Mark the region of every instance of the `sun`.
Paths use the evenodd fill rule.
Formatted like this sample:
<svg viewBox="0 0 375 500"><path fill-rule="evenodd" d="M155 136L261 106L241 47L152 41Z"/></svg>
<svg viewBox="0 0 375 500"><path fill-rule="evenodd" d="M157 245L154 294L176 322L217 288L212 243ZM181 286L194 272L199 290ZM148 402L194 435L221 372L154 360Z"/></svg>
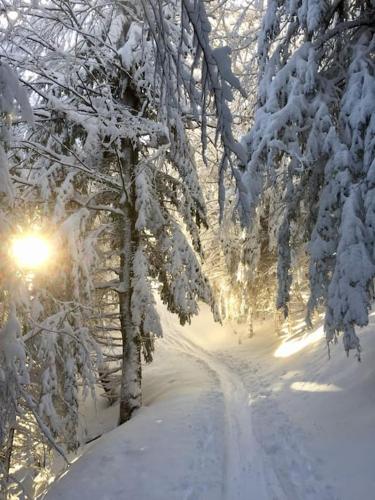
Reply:
<svg viewBox="0 0 375 500"><path fill-rule="evenodd" d="M12 243L11 250L11 254L15 261L18 267L30 270L34 270L47 263L51 253L51 249L47 239L36 235L26 235L15 238Z"/></svg>

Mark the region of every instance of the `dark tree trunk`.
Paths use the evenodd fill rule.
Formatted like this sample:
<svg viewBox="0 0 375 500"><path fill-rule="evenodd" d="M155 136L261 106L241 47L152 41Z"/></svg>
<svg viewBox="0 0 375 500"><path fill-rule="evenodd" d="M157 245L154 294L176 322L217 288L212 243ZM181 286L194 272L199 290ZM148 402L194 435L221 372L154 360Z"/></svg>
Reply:
<svg viewBox="0 0 375 500"><path fill-rule="evenodd" d="M133 274L133 258L139 242L139 236L135 227L137 218L135 206L136 199L135 184L135 178L138 161L138 149L130 140L124 138L121 145L120 160L120 171L123 187L124 202L121 207L123 214L119 229L120 233L120 274L121 290L119 294L119 310L122 341L122 365L120 395L119 425L130 419L134 411L142 405L142 398L141 334L138 327L134 324L131 307L133 290L132 282ZM131 85L131 79L127 76L127 81L119 82L118 89L122 103L132 112L137 113L140 108L140 102L136 91ZM125 41L132 21L131 13L134 9L133 4L123 1L123 7L126 11L128 20L123 27L123 36L119 46Z"/></svg>
<svg viewBox="0 0 375 500"><path fill-rule="evenodd" d="M121 164L121 172L126 198L122 208L123 212L121 233L120 281L122 285L122 290L119 294L119 303L120 321L123 347L120 398L120 407L119 424L126 422L135 410L140 407L142 403L141 380L142 375L141 360L141 338L139 328L133 324L131 304L133 291L132 281L133 275L133 259L138 243L138 236L135 226L137 214L135 208L135 185L134 181L136 166L138 162L138 152L128 140L124 140L122 145ZM127 96L128 103L131 96Z"/></svg>

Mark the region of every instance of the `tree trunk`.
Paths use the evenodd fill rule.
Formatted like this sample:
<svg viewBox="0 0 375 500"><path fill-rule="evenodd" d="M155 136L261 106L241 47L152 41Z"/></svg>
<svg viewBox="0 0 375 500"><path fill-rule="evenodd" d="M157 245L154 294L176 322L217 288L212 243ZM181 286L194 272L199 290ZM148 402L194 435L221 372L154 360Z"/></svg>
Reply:
<svg viewBox="0 0 375 500"><path fill-rule="evenodd" d="M141 380L142 373L141 364L141 344L140 331L133 323L131 306L133 289L132 285L133 269L133 258L138 242L138 236L135 227L136 220L134 179L136 166L138 162L138 153L129 140L124 140L122 145L121 166L121 172L126 198L122 208L123 216L120 229L121 233L120 282L122 283L122 290L119 294L119 306L122 341L122 367L121 380L119 425L130 419L134 410L140 407L142 403Z"/></svg>
<svg viewBox="0 0 375 500"><path fill-rule="evenodd" d="M142 405L142 388L141 384L142 378L141 355L141 335L139 329L134 325L131 306L133 290L132 284L133 272L133 258L139 242L139 236L135 227L137 216L135 205L136 200L135 183L135 175L138 162L138 150L129 139L123 139L121 146L121 176L125 198L122 208L123 214L120 230L120 243L121 247L119 279L122 284L122 289L119 293L119 310L122 341L122 365L120 395L119 425L129 420L133 412ZM140 109L140 102L136 90L131 87L131 78L119 85L119 90L123 89L121 99L123 104L135 113ZM136 19L136 7L130 2L125 1L122 6L127 15L127 19L123 27L123 36L119 46L125 41L133 18L132 11Z"/></svg>
<svg viewBox="0 0 375 500"><path fill-rule="evenodd" d="M253 319L253 311L252 306L250 306L248 316L248 324L249 328L248 333L248 337L251 338L254 336Z"/></svg>
<svg viewBox="0 0 375 500"><path fill-rule="evenodd" d="M283 314L279 309L275 308L274 315L275 331L278 336L281 336L282 334L283 316Z"/></svg>
<svg viewBox="0 0 375 500"><path fill-rule="evenodd" d="M15 429L13 425L10 429L8 440L6 447L5 455L4 459L5 479L5 483L7 484L9 480L10 476L11 461L12 457L14 439L14 435Z"/></svg>

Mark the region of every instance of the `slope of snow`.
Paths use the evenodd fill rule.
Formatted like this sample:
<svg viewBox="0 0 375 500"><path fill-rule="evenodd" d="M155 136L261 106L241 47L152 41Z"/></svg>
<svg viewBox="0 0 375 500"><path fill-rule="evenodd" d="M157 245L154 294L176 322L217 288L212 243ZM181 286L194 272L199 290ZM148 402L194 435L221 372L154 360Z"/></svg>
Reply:
<svg viewBox="0 0 375 500"><path fill-rule="evenodd" d="M271 322L258 325L254 339L247 339L237 325L220 326L212 321L209 310L203 305L201 313L189 326L182 328L173 317L161 308L165 338L158 341L155 362L145 368L144 389L144 406L129 423L113 430L94 442L62 478L53 485L46 497L50 500L60 499L189 500L329 500L366 500L374 497L375 479L371 469L375 459L375 449L372 444L375 428L375 370L372 365L375 355L375 337L372 325L362 331L363 360L360 364L354 359L347 359L341 345L334 348L329 361L321 330L284 341L274 335ZM116 424L116 408L102 409L99 404L95 417L88 420L89 434L93 435Z"/></svg>

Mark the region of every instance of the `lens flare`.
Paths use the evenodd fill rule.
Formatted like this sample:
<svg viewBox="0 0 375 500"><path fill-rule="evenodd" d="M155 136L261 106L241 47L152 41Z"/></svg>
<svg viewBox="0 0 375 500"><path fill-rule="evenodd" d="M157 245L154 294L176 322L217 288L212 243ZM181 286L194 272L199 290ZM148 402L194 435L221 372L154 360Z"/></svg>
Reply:
<svg viewBox="0 0 375 500"><path fill-rule="evenodd" d="M37 269L47 262L50 256L51 250L48 241L42 237L34 235L26 235L24 236L15 238L12 243L11 253L18 267L31 270Z"/></svg>

